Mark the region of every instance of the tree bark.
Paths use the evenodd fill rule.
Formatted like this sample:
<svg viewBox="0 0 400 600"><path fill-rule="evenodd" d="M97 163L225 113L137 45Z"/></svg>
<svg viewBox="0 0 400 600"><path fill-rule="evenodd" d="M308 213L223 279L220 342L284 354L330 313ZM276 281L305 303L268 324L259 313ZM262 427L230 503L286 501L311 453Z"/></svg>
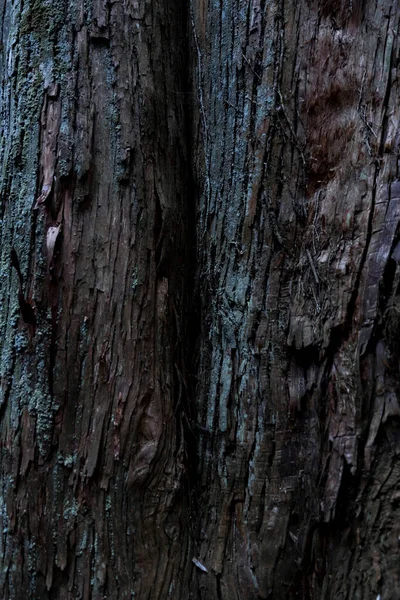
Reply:
<svg viewBox="0 0 400 600"><path fill-rule="evenodd" d="M278 599L394 598L399 595L400 451L399 361L400 197L399 152L399 2L387 0L357 2L257 0L183 3L179 0L144 2L3 0L0 57L1 165L0 366L0 596L6 600L116 599Z"/></svg>
<svg viewBox="0 0 400 600"><path fill-rule="evenodd" d="M188 198L190 175L186 134L186 20L183 2L69 2L28 0L2 3L2 20L1 271L1 432L0 591L1 598L111 598L115 599L180 597L185 581L182 572L189 546L188 508L184 490L185 452L179 408L184 384L185 318L192 228ZM22 300L33 309L36 325L25 323L18 304L19 278L9 259L14 248L22 275Z"/></svg>
<svg viewBox="0 0 400 600"><path fill-rule="evenodd" d="M282 598L394 598L400 594L399 570L399 387L398 323L399 239L399 2L232 2L228 0L215 3L195 2L193 13L198 59L198 120L201 125L197 167L205 181L199 204L198 236L199 278L202 289L199 382L196 396L199 424L199 477L202 488L199 503L197 555L211 573L199 575L197 597L225 599Z"/></svg>

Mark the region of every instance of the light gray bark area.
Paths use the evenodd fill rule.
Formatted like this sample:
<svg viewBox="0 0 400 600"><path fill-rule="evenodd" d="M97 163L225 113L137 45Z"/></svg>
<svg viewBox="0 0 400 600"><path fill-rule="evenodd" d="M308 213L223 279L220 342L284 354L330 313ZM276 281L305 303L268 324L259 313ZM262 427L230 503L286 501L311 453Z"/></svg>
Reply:
<svg viewBox="0 0 400 600"><path fill-rule="evenodd" d="M199 557L212 575L199 574L198 587L200 598L376 598L392 598L398 596L399 474L397 458L399 451L398 275L399 9L398 2L237 2L224 0L216 3L195 2L193 11L198 60L198 118L203 133L198 138L197 168L205 177L200 201L198 230L202 313L200 364L196 401L198 406L201 497L199 501Z"/></svg>

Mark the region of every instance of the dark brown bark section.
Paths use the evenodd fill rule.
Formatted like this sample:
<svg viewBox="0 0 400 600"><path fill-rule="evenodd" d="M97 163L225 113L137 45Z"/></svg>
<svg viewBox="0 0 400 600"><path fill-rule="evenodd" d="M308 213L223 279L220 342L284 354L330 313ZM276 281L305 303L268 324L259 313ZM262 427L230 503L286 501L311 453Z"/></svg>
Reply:
<svg viewBox="0 0 400 600"><path fill-rule="evenodd" d="M190 258L189 215L190 203L185 104L187 87L185 6L179 2L29 2L3 2L1 62L2 92L1 272L2 282L1 430L0 594L3 599L110 598L115 599L180 597L186 581L183 571L189 548L184 445L181 417L184 389L185 324L188 301L187 276ZM18 278L10 266L13 246L20 260L24 295L35 309L36 329L27 326L18 309Z"/></svg>
<svg viewBox="0 0 400 600"><path fill-rule="evenodd" d="M239 2L224 0L219 3L195 2L193 11L198 57L198 172L205 177L198 224L202 321L199 378L197 393L201 487L197 555L209 573L197 573L197 593L200 598L393 598L398 596L399 522L399 348L397 344L398 302L399 91L398 84L400 7L397 2Z"/></svg>

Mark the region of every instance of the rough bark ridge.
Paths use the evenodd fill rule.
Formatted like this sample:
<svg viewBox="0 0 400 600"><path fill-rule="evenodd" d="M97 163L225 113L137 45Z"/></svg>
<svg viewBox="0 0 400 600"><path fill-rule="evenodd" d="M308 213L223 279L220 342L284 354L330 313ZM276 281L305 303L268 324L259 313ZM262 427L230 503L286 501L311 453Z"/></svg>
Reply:
<svg viewBox="0 0 400 600"><path fill-rule="evenodd" d="M197 56L199 130L196 169L205 179L199 207L198 235L199 283L202 288L202 327L197 405L201 486L197 555L210 572L198 574L196 597L225 599L268 598L395 598L399 594L400 442L399 419L399 219L400 215L399 134L399 2L280 2L222 0L214 3L194 1L192 15Z"/></svg>
<svg viewBox="0 0 400 600"><path fill-rule="evenodd" d="M185 581L182 572L188 549L188 513L184 497L184 445L180 418L184 379L186 280L188 248L188 175L184 102L186 94L184 43L186 20L183 2L64 1L18 0L1 2L0 97L1 125L1 303L0 556L0 597L7 599L111 598L115 599L179 597ZM11 266L11 253L21 272L21 301L33 308L36 324L26 323L18 303L19 275Z"/></svg>

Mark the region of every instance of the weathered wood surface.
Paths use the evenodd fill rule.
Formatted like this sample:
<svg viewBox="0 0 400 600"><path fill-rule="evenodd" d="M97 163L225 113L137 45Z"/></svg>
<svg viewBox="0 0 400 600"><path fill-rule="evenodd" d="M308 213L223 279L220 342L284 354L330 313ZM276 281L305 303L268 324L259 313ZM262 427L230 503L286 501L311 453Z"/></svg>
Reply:
<svg viewBox="0 0 400 600"><path fill-rule="evenodd" d="M206 599L301 598L393 598L399 596L399 451L399 249L399 29L400 9L399 2L233 2L206 3L195 0L192 8L198 52L198 120L202 131L197 140L197 168L204 178L198 225L202 317L199 384L196 399L200 426L199 447L202 494L199 501L199 558L212 574L198 576L198 597Z"/></svg>

